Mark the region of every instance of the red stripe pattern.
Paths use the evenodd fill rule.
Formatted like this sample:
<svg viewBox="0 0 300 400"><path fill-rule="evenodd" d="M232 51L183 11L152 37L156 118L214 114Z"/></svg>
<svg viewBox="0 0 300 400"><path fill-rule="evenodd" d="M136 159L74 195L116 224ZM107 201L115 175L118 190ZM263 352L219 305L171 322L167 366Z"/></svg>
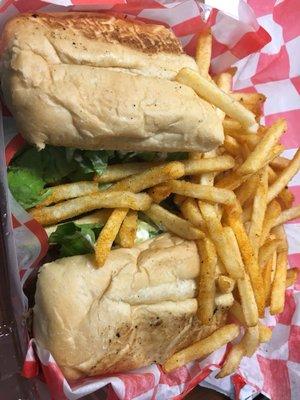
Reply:
<svg viewBox="0 0 300 400"><path fill-rule="evenodd" d="M107 12L125 13L133 18L169 25L184 44L187 53L193 55L195 49L197 36L206 26L211 26L213 35L213 53L212 72L217 73L237 62L238 70L235 86L237 90L264 92L268 97L265 107L265 121L269 124L282 115L288 120L288 133L283 139L284 146L292 150L300 145L300 137L298 130L300 115L300 52L300 9L297 0L248 0L249 5L241 1L233 7L228 15L192 0L179 0L174 2L166 0L60 0L52 1L58 5L56 9L61 11L63 4L69 6L68 10L84 8L94 10L103 6ZM264 344L254 356L243 360L237 374L219 381L214 378L214 374L223 361L227 348L220 349L204 361L192 363L166 376L158 366L153 365L141 370L112 376L87 378L68 383L50 353L36 345L34 339L30 341L22 375L30 378L38 375L40 365L52 396L56 399L73 399L94 392L94 398L99 400L98 389L109 384L108 400L137 400L181 399L200 382L206 379L207 384L231 395L235 391L235 399L243 399L261 391L274 400L294 400L300 391L299 367L300 359L300 277L298 282L286 292L286 302L284 312L276 318L267 315L266 323L273 327L273 338L269 344ZM13 224L20 265L20 277L23 283L47 251L47 238L44 230L36 221L32 221L24 210L12 203L13 215ZM46 0L5 0L0 8L0 23L20 12L43 10ZM24 143L22 136L16 135L7 145L5 154L7 163ZM290 237L293 251L289 256L290 265L300 267L300 246ZM291 189L295 196L295 204L300 204L300 178L296 177ZM2 108L6 120L11 116L6 108ZM32 252L29 257L25 250L28 244ZM257 21L249 6L255 11Z"/></svg>

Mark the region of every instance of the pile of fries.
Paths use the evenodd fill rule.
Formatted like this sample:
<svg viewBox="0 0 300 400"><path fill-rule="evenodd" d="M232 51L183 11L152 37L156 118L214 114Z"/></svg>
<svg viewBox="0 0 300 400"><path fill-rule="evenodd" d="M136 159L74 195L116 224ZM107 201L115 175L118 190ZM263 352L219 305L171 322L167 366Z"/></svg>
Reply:
<svg viewBox="0 0 300 400"><path fill-rule="evenodd" d="M196 55L199 73L185 68L178 73L176 80L192 88L201 97L213 105L223 122L225 137L224 144L217 149L208 153L190 153L188 159L170 162L152 162L128 163L109 166L103 174L95 177L93 182L82 182L60 185L54 188L50 198L30 212L45 227L96 209L114 209L106 217L107 221L99 236L95 246L96 261L99 267L103 266L115 241L122 247L133 247L137 226L137 211L143 211L154 223L179 236L196 242L201 260L198 297L198 318L203 325L212 323L216 307L225 307L235 322L225 325L210 336L175 354L164 365L164 370L168 372L189 362L207 355L240 335L241 339L232 346L217 377L224 377L235 370L244 356L251 357L261 342L269 341L272 331L258 320L264 316L266 307L270 307L270 313L274 315L283 312L286 287L293 284L297 276L296 269L287 269L288 246L283 224L289 220L300 216L300 207L292 207L293 196L286 185L300 168L300 149L291 161L279 155L285 149L278 141L286 130L285 120L278 120L271 127L260 126L261 107L266 97L258 93L231 93L234 68L212 78L209 74L212 39L209 31L200 34ZM175 214L162 207L159 203L171 195L180 212ZM111 183L110 188L100 191L98 183Z"/></svg>

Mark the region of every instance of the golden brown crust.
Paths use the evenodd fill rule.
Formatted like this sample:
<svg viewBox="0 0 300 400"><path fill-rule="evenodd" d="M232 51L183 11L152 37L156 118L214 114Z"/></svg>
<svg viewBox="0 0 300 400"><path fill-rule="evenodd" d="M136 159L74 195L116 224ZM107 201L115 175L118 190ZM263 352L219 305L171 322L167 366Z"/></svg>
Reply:
<svg viewBox="0 0 300 400"><path fill-rule="evenodd" d="M100 13L74 12L66 13L44 13L22 14L17 17L17 19L33 19L55 31L63 31L69 29L74 30L79 32L89 39L100 39L106 43L119 44L151 54L163 52L177 54L182 54L183 51L180 43L174 34L168 29L161 25L147 24L140 21L131 21L125 18Z"/></svg>

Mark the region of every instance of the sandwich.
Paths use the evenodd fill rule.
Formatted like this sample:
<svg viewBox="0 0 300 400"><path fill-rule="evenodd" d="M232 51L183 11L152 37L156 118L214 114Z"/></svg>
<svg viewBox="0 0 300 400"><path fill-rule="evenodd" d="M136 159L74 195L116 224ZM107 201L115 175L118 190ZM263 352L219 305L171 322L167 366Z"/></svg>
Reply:
<svg viewBox="0 0 300 400"><path fill-rule="evenodd" d="M233 340L241 333L242 340L232 346L218 377L228 375L236 369L243 356L251 356L260 344L270 339L271 330L259 322L268 304L272 315L283 311L285 283L296 279L296 274L287 273L287 244L282 223L299 215L298 207L292 208L293 196L285 186L300 167L300 151L290 161L280 156L284 148L278 142L286 127L285 121L279 119L270 128L259 124L264 96L258 93L231 93L233 69L214 77L209 74L212 40L210 32L206 31L199 36L195 60L184 53L178 40L168 28L99 13L22 14L14 18L5 25L1 43L0 77L2 94L26 143L8 166L8 182L12 195L46 230L49 244L48 261L39 269L34 310L33 335L40 347L49 350L67 379L127 371L159 362L167 373L195 359L203 357ZM234 322L227 323L228 309Z"/></svg>

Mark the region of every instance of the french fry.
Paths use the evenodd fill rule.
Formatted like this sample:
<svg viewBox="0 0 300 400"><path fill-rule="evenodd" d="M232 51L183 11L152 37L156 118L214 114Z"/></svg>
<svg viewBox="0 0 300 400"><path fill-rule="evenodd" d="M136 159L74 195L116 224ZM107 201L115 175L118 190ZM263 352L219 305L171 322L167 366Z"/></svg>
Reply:
<svg viewBox="0 0 300 400"><path fill-rule="evenodd" d="M225 118L222 123L223 123L224 132L229 135L233 133L237 134L241 134L245 133L245 131L239 122L232 119L226 118Z"/></svg>
<svg viewBox="0 0 300 400"><path fill-rule="evenodd" d="M237 204L233 207L226 207L226 218L227 222L234 232L240 249L241 254L246 270L249 274L254 293L259 314L261 317L264 313L264 306L265 302L264 295L263 282L261 272L251 244L242 221L241 215L242 211L239 205Z"/></svg>
<svg viewBox="0 0 300 400"><path fill-rule="evenodd" d="M287 270L287 253L288 252L284 251L277 254L277 258L275 274L271 289L270 310L271 315L278 314L282 312L284 308L285 296L285 290Z"/></svg>
<svg viewBox="0 0 300 400"><path fill-rule="evenodd" d="M219 89L226 93L230 93L231 92L232 84L232 78L235 72L232 68L231 70L225 71L214 77L214 80ZM225 112L219 109L217 109L217 113L220 119L223 121L226 115Z"/></svg>
<svg viewBox="0 0 300 400"><path fill-rule="evenodd" d="M232 93L232 97L239 102L250 111L257 117L260 117L261 115L262 106L266 99L266 98L263 94L257 93L242 93L234 92L236 93Z"/></svg>
<svg viewBox="0 0 300 400"><path fill-rule="evenodd" d="M228 375L232 374L238 367L242 359L245 354L245 350L244 346L242 342L240 342L232 347L229 352L221 369L219 372L216 376L217 379L223 378Z"/></svg>
<svg viewBox="0 0 300 400"><path fill-rule="evenodd" d="M282 240L279 239L272 239L268 241L260 248L259 252L258 261L260 268L264 268L264 267L273 254L277 249Z"/></svg>
<svg viewBox="0 0 300 400"><path fill-rule="evenodd" d="M182 68L176 76L176 81L191 87L198 95L223 111L229 116L237 121L245 128L253 133L257 132L258 126L255 120L255 115L244 107L237 101L233 99L230 95L225 93L212 83L196 72L188 68Z"/></svg>
<svg viewBox="0 0 300 400"><path fill-rule="evenodd" d="M236 171L233 171L221 179L216 182L216 187L229 189L230 190L234 190L238 188L241 184L247 180L250 176L245 175L243 176L239 175Z"/></svg>
<svg viewBox="0 0 300 400"><path fill-rule="evenodd" d="M277 252L283 252L288 250L288 245L285 230L283 225L279 225L273 228L272 227L271 233L273 236L274 234L276 238L280 240L280 242L277 249Z"/></svg>
<svg viewBox="0 0 300 400"><path fill-rule="evenodd" d="M115 191L120 191L125 190L136 193L140 192L145 189L155 186L171 179L176 179L182 177L184 174L184 167L182 163L175 161L159 166L154 167L138 174L130 176L114 184L114 185L106 190L110 192Z"/></svg>
<svg viewBox="0 0 300 400"><path fill-rule="evenodd" d="M57 203L64 200L70 199L92 194L99 192L99 188L97 183L88 181L80 181L82 182L77 182L59 185L51 187L51 194L45 200L38 204L37 208L41 208L49 205L53 203Z"/></svg>
<svg viewBox="0 0 300 400"><path fill-rule="evenodd" d="M187 220L193 225L197 227L203 228L205 227L205 223L202 216L197 203L195 199L191 198L188 198L181 204L180 209L182 214L186 220Z"/></svg>
<svg viewBox="0 0 300 400"><path fill-rule="evenodd" d="M219 291L224 294L232 292L235 286L235 280L225 275L219 275L217 279L217 283Z"/></svg>
<svg viewBox="0 0 300 400"><path fill-rule="evenodd" d="M233 204L236 199L234 193L231 191L226 189L216 188L211 186L205 185L201 185L181 180L169 180L168 184L173 194L174 193L179 194L184 196L196 198L200 200L219 203L224 204Z"/></svg>
<svg viewBox="0 0 300 400"><path fill-rule="evenodd" d="M287 288L295 284L296 280L297 280L298 274L299 269L297 268L292 268L287 270L286 283L286 288Z"/></svg>
<svg viewBox="0 0 300 400"><path fill-rule="evenodd" d="M202 158L199 160L184 160L180 161L184 166L185 172L184 170L184 175L198 175L203 173L212 172L216 172L225 171L234 167L235 163L234 159L228 155L221 156L217 156L210 158Z"/></svg>
<svg viewBox="0 0 300 400"><path fill-rule="evenodd" d="M243 164L239 167L238 172L241 175L245 175L254 173L266 165L270 157L270 152L286 129L286 121L280 119L274 123L268 130Z"/></svg>
<svg viewBox="0 0 300 400"><path fill-rule="evenodd" d="M262 246L268 238L269 236L270 231L274 225L274 222L280 214L281 212L281 208L279 203L275 200L274 200L268 204L265 214L265 216L263 224L263 228L260 240L260 246Z"/></svg>
<svg viewBox="0 0 300 400"><path fill-rule="evenodd" d="M74 219L71 221L77 224L94 224L98 223L101 225L105 225L106 222L110 215L112 211L113 210L107 209L102 209L92 213L79 218ZM46 232L48 237L52 234L51 233L55 232L57 228L60 224L56 224L58 225L52 225L44 228Z"/></svg>
<svg viewBox="0 0 300 400"><path fill-rule="evenodd" d="M212 36L210 30L211 29L209 29L205 31L200 33L197 41L195 58L197 63L200 74L204 76L204 77L208 77L209 75L209 71L211 59L212 45Z"/></svg>
<svg viewBox="0 0 300 400"><path fill-rule="evenodd" d="M162 183L164 184L157 185L153 187L152 187L147 191L149 195L155 203L159 203L158 204L165 199L170 196L171 192L170 188L167 183Z"/></svg>
<svg viewBox="0 0 300 400"><path fill-rule="evenodd" d="M284 158L286 157L278 156L270 162L270 165L273 169L281 171L285 169L289 166L290 162L290 159Z"/></svg>
<svg viewBox="0 0 300 400"><path fill-rule="evenodd" d="M120 208L114 210L108 219L105 225L101 231L95 245L95 251L96 263L98 267L102 267L104 264L111 250L112 245L119 231L121 225L129 210Z"/></svg>
<svg viewBox="0 0 300 400"><path fill-rule="evenodd" d="M264 343L270 341L272 336L272 329L271 329L267 326L266 326L261 323L259 323L259 339L260 343Z"/></svg>
<svg viewBox="0 0 300 400"><path fill-rule="evenodd" d="M184 365L193 360L201 358L213 352L217 349L228 343L237 337L239 333L239 329L238 325L234 324L228 324L218 329L209 336L180 351L176 353L172 356L164 363L163 368L165 372L169 372L178 368Z"/></svg>
<svg viewBox="0 0 300 400"><path fill-rule="evenodd" d="M243 343L245 351L245 356L250 357L254 354L258 347L260 342L260 337L259 326L257 325L253 327L248 327L246 331L243 339Z"/></svg>
<svg viewBox="0 0 300 400"><path fill-rule="evenodd" d="M186 199L186 197L184 196L179 195L175 195L174 198L174 202L179 208Z"/></svg>
<svg viewBox="0 0 300 400"><path fill-rule="evenodd" d="M214 208L212 205L203 202L199 202L199 207L203 217L206 223L209 234L216 247L217 252L227 271L230 276L234 279L240 278L244 276L244 271L242 267L232 253L233 247L227 235L224 234L224 229L221 224L218 218Z"/></svg>
<svg viewBox="0 0 300 400"><path fill-rule="evenodd" d="M262 233L263 225L264 218L267 205L268 183L268 172L265 167L260 174L259 177L258 185L256 193L254 197L252 215L250 228L249 233L249 239L251 244L254 251L255 257L257 257L259 249L261 233Z"/></svg>
<svg viewBox="0 0 300 400"><path fill-rule="evenodd" d="M199 252L200 259L201 264L199 276L198 306L197 315L199 320L201 324L206 325L211 323L213 317L215 306L215 276L216 272L217 256L214 244L212 242L209 238L204 238L203 240L199 240L196 242Z"/></svg>
<svg viewBox="0 0 300 400"><path fill-rule="evenodd" d="M233 137L229 135L225 135L225 137L223 145L226 150L231 156L235 157L239 155L241 150L240 145L237 140Z"/></svg>
<svg viewBox="0 0 300 400"><path fill-rule="evenodd" d="M268 198L268 202L272 201L285 187L294 175L299 171L300 167L300 149L298 149L294 157L289 164L287 168L282 171L279 175L277 180L269 187Z"/></svg>
<svg viewBox="0 0 300 400"><path fill-rule="evenodd" d="M284 224L286 222L300 217L300 206L295 206L295 207L282 211L273 222L272 227L273 227Z"/></svg>
<svg viewBox="0 0 300 400"><path fill-rule="evenodd" d="M273 184L277 179L277 177L278 177L276 172L270 167L270 165L267 166L268 172L268 181L269 185Z"/></svg>
<svg viewBox="0 0 300 400"><path fill-rule="evenodd" d="M163 226L169 231L174 233L183 238L190 240L195 240L200 239L204 237L204 233L200 229L196 228L189 222L168 211L162 207L156 204L152 204L150 208L146 211L144 211L147 216L151 219L159 226Z"/></svg>
<svg viewBox="0 0 300 400"><path fill-rule="evenodd" d="M130 163L117 164L109 165L105 171L100 175L95 173L93 180L100 183L110 183L118 181L127 177L133 175L140 173L154 167L159 163L156 162L134 162Z"/></svg>
<svg viewBox="0 0 300 400"><path fill-rule="evenodd" d="M242 206L249 200L253 198L257 190L258 184L260 178L259 174L255 174L251 176L243 183L241 185L236 191L236 196L241 206Z"/></svg>
<svg viewBox="0 0 300 400"><path fill-rule="evenodd" d="M270 297L272 282L275 269L276 266L277 254L278 253L274 252L270 259L267 262L264 267L262 271L264 286L264 287L266 306L268 306L270 302Z"/></svg>
<svg viewBox="0 0 300 400"><path fill-rule="evenodd" d="M247 327L248 326L253 326L257 325L258 321L258 309L255 297L251 284L248 274L245 274L244 278L237 280L237 286L241 301L241 304Z"/></svg>
<svg viewBox="0 0 300 400"><path fill-rule="evenodd" d="M285 188L281 190L277 198L280 203L280 204L283 209L287 209L292 207L294 200L294 196L292 192L287 188Z"/></svg>
<svg viewBox="0 0 300 400"><path fill-rule="evenodd" d="M262 139L256 134L251 134L251 135L233 131L232 132L228 131L225 131L226 135L228 135L234 138L241 144L246 143L249 147L249 149L253 150L259 142Z"/></svg>
<svg viewBox="0 0 300 400"><path fill-rule="evenodd" d="M245 226L246 226L246 224L250 223L250 221L252 216L253 210L253 205L249 205L249 206L244 208L243 211L242 216L242 220ZM249 227L250 229L250 226ZM248 232L248 229L247 230Z"/></svg>
<svg viewBox="0 0 300 400"><path fill-rule="evenodd" d="M234 301L234 297L233 297L232 293L219 293L217 294L216 295L214 301L216 307L219 308L230 308L232 305Z"/></svg>
<svg viewBox="0 0 300 400"><path fill-rule="evenodd" d="M108 192L106 191L65 201L52 206L32 209L30 212L31 216L44 226L56 224L60 222L94 210L104 208L130 208L136 210L145 210L149 208L151 204L151 198L145 193L136 194L124 191L120 191L117 195L113 192Z"/></svg>
<svg viewBox="0 0 300 400"><path fill-rule="evenodd" d="M129 210L126 216L123 221L119 231L119 239L121 247L128 248L130 248L134 246L136 236L137 226L137 218L138 220L137 212L132 210Z"/></svg>

